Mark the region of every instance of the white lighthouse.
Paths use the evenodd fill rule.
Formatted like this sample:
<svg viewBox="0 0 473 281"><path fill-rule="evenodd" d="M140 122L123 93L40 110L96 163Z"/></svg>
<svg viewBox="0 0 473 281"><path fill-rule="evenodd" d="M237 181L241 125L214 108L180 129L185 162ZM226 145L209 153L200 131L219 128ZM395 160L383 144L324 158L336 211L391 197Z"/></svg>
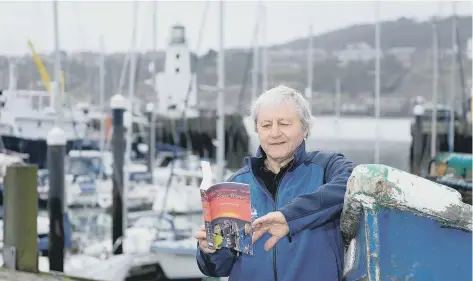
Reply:
<svg viewBox="0 0 473 281"><path fill-rule="evenodd" d="M191 72L191 55L187 43L184 25L174 25L171 30L168 46L166 53L164 71L157 74L158 111L158 114L166 116L170 118L177 118L181 117L185 104L185 100L189 90L189 85L191 85L186 112L186 117L197 117L199 113L197 107L197 87L196 74Z"/></svg>

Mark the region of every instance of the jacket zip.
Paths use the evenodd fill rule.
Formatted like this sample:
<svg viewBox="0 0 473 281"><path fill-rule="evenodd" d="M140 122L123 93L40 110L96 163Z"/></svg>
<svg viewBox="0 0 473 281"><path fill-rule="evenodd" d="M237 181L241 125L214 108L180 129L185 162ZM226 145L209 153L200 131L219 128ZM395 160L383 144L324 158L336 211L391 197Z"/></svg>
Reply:
<svg viewBox="0 0 473 281"><path fill-rule="evenodd" d="M280 181L279 185L276 187L275 198L272 197L264 183L259 181L254 174L251 168L251 163L250 166L250 171L252 176L254 180L273 201L274 203L273 211L277 211L277 203L279 191L279 187L282 183L285 177L288 172L292 167L293 164L287 169ZM276 248L276 244L273 249L273 269L274 281L278 281L277 266L277 261L276 257L277 253Z"/></svg>
<svg viewBox="0 0 473 281"><path fill-rule="evenodd" d="M275 244L273 251L274 251L273 256L273 265L274 277L274 281L278 281L277 266L277 262L276 258L277 252L277 248ZM273 212L277 210L277 206L278 196L279 184L276 188L275 199L275 203ZM281 180L281 183L284 176L286 175L284 175Z"/></svg>
<svg viewBox="0 0 473 281"><path fill-rule="evenodd" d="M275 198L274 211L277 211L277 205L279 192L279 188L281 184L282 184L285 177L288 172L292 167L293 164L291 164L291 165L285 172L276 188ZM277 266L277 257L276 259L277 253L277 249L276 245L274 246L273 263L274 277L274 281L278 281Z"/></svg>

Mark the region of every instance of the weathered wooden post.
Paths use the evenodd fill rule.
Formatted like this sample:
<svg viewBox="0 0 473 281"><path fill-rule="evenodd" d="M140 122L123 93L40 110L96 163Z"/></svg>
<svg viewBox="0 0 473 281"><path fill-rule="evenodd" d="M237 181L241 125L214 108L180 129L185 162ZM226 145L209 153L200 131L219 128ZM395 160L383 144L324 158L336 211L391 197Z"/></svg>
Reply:
<svg viewBox="0 0 473 281"><path fill-rule="evenodd" d="M147 160L148 172L152 173L153 171L155 157L156 139L156 116L153 103L148 103L146 106L146 112L149 123L148 141ZM155 182L154 181L153 177L151 177L151 183Z"/></svg>
<svg viewBox="0 0 473 281"><path fill-rule="evenodd" d="M64 130L59 127L54 127L49 133L47 139L48 150L47 161L47 165L49 173L49 188L48 209L50 225L49 226L49 241L48 246L49 268L52 271L64 272L64 245L65 241L64 220L64 190L65 184L64 161L66 150L66 139Z"/></svg>
<svg viewBox="0 0 473 281"><path fill-rule="evenodd" d="M37 167L33 165L14 164L7 168L6 176L4 180L4 215L3 219L4 223L3 234L4 239L3 258L5 266L12 269L29 272L38 272L37 216L37 204L38 200L37 183Z"/></svg>
<svg viewBox="0 0 473 281"><path fill-rule="evenodd" d="M414 130L412 135L413 139L413 169L412 173L416 175L420 175L422 166L423 140L423 128L422 121L424 113L424 109L422 105L416 105L413 110L415 118Z"/></svg>
<svg viewBox="0 0 473 281"><path fill-rule="evenodd" d="M118 94L111 98L111 103L113 123L112 143L113 165L113 175L112 181L113 185L112 198L112 241L113 253L116 255L123 253L123 235L124 231L123 214L123 208L124 204L123 200L127 199L123 197L124 191L124 166L125 138L124 113L127 107L126 100L122 95Z"/></svg>

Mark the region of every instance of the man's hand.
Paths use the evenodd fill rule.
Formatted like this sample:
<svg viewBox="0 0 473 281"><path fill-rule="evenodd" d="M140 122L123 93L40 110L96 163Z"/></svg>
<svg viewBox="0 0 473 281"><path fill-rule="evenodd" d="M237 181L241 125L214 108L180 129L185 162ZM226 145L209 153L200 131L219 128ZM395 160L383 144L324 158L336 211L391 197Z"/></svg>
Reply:
<svg viewBox="0 0 473 281"><path fill-rule="evenodd" d="M206 226L202 225L200 231L196 232L193 236L198 240L200 248L201 248L204 253L210 254L215 252L215 250L211 249L208 248L208 246L206 236L205 227Z"/></svg>
<svg viewBox="0 0 473 281"><path fill-rule="evenodd" d="M253 222L253 233L252 242L255 243L263 234L267 232L273 236L265 243L264 250L268 251L275 246L278 241L289 233L289 227L286 220L284 216L281 212L277 211L278 212L271 212L264 216L257 219Z"/></svg>

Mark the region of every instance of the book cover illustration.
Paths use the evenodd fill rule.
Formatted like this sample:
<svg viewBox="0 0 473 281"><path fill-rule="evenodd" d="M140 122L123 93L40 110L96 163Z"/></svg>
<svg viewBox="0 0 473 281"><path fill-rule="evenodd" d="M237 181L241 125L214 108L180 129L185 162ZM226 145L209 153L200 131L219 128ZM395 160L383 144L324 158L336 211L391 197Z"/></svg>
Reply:
<svg viewBox="0 0 473 281"><path fill-rule="evenodd" d="M201 161L203 176L202 182L200 190L202 203L204 220L207 237L207 242L210 249L230 248L248 255L253 255L252 232L252 216L250 193L249 185L240 183L228 182L223 182L212 185L212 174L209 162Z"/></svg>

